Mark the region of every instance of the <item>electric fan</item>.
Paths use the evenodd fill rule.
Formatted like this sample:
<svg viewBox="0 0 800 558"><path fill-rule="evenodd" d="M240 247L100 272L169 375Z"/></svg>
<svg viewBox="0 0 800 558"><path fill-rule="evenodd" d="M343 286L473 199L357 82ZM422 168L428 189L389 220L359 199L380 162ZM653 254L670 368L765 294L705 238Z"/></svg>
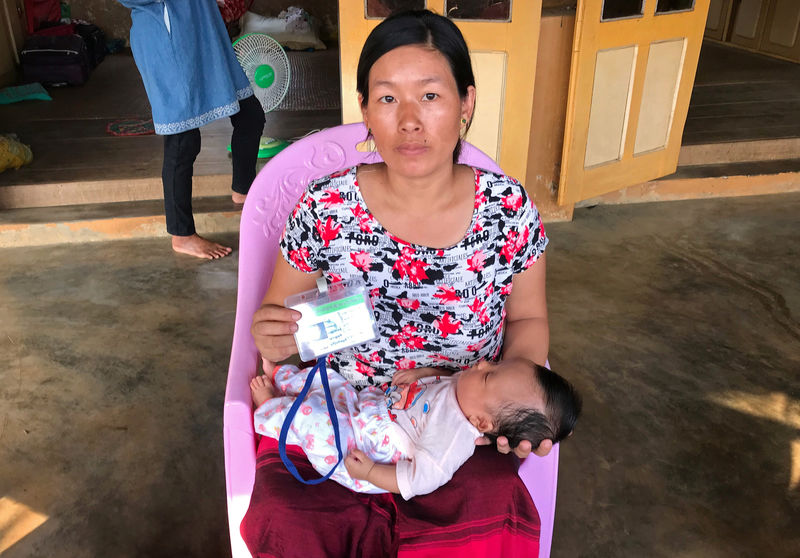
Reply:
<svg viewBox="0 0 800 558"><path fill-rule="evenodd" d="M233 43L233 47L238 60L249 80L256 96L266 113L276 108L281 102L287 93L290 79L290 70L288 57L279 43L269 36L262 33L250 33L242 36ZM258 158L268 158L273 156L289 145L287 141L264 136L261 139Z"/></svg>

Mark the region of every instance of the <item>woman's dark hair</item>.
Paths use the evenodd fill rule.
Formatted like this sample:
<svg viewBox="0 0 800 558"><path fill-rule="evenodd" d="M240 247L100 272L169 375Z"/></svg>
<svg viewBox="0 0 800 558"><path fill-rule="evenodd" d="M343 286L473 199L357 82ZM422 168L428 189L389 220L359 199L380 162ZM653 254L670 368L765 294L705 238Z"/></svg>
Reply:
<svg viewBox="0 0 800 558"><path fill-rule="evenodd" d="M362 96L362 106L367 105L369 93L369 73L376 61L385 54L399 47L415 45L421 45L438 51L447 59L456 83L459 95L462 99L467 96L468 87L476 85L468 48L460 31L451 20L427 10L413 10L395 13L384 20L374 28L367 38L361 52L357 68L356 89ZM458 141L454 150L452 162L456 163L461 149L461 141Z"/></svg>
<svg viewBox="0 0 800 558"><path fill-rule="evenodd" d="M535 379L544 391L546 409L544 414L534 409L516 406L507 407L499 410L495 420L497 425L494 433L486 434L494 443L499 436L504 436L508 439L510 447L515 447L523 440L529 440L534 451L544 439L551 439L555 444L565 439L573 430L582 409L582 399L576 390L567 380L543 366L532 364Z"/></svg>

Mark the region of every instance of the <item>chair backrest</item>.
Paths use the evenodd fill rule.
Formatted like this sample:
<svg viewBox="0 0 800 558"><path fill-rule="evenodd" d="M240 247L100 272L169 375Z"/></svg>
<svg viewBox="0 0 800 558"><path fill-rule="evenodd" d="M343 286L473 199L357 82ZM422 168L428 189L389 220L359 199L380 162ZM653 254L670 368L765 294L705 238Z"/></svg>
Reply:
<svg viewBox="0 0 800 558"><path fill-rule="evenodd" d="M239 533L239 526L249 503L255 472L255 441L249 383L256 371L259 356L250 333L251 319L268 289L279 249L279 239L289 214L310 182L338 170L363 163L381 162L378 152L359 151L356 147L366 139L367 131L362 123L338 126L315 133L292 144L269 162L260 172L252 185L243 209L240 228L238 295L234 336L225 399L224 433L229 522L234 558L249 555ZM501 171L496 163L480 150L465 142L458 162L493 171ZM542 519L540 544L546 542L549 556L549 534L552 530L552 511L555 493L553 482L552 506L548 500L540 502L531 489ZM539 486L539 479L528 479L525 483L532 489L529 480ZM541 510L550 510L550 525L544 524L548 513ZM551 486L549 479L545 484Z"/></svg>

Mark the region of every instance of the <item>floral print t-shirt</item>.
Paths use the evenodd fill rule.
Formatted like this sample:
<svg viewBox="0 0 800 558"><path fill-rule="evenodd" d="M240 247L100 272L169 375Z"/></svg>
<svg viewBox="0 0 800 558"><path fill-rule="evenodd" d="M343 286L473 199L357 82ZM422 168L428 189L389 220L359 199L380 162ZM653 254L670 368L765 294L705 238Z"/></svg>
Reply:
<svg viewBox="0 0 800 558"><path fill-rule="evenodd" d="M538 211L522 186L510 177L475 168L475 195L472 219L464 238L452 247L437 249L409 243L391 234L372 216L361 195L354 166L315 181L308 186L289 218L281 239L282 256L296 269L309 273L321 270L330 283L358 278L365 282L370 295L380 335L376 341L355 346L329 355L327 364L358 388L388 382L396 370L424 367L438 367L458 371L483 359L497 360L503 343L504 303L512 289L512 277L532 266L544 251L548 241Z"/></svg>

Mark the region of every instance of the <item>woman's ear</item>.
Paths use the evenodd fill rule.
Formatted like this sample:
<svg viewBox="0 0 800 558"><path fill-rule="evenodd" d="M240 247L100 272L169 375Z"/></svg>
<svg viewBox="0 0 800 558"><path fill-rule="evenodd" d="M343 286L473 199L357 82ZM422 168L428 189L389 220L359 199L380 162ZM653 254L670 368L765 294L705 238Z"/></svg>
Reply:
<svg viewBox="0 0 800 558"><path fill-rule="evenodd" d="M362 119L367 129L370 129L368 122L366 106L364 103L363 95L359 93L358 96L358 102L362 115Z"/></svg>
<svg viewBox="0 0 800 558"><path fill-rule="evenodd" d="M475 103L476 99L476 88L473 86L468 86L466 96L462 100L461 115L468 123L471 122L474 112Z"/></svg>

